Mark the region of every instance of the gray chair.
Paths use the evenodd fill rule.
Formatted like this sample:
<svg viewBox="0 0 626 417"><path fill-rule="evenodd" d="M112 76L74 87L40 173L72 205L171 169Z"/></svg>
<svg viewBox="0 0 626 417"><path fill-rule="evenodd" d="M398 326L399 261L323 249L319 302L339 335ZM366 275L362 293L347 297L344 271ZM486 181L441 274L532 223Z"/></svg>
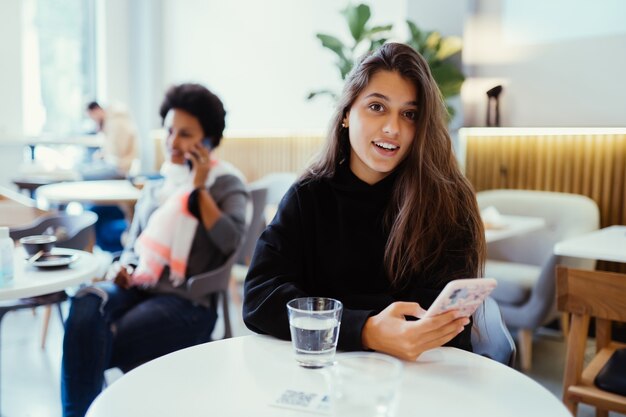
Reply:
<svg viewBox="0 0 626 417"><path fill-rule="evenodd" d="M10 229L10 237L16 241L23 237L31 235L53 233L57 238L56 247L90 251L93 247L95 234L94 230L94 225L98 218L96 214L90 211L85 211L79 215L58 214L43 216L39 218L31 224L24 227L16 227Z"/></svg>
<svg viewBox="0 0 626 417"><path fill-rule="evenodd" d="M279 172L269 174L254 182L249 185L253 203L253 215L249 231L240 253L240 255L233 267L233 276L236 282L240 283L244 281L258 239L266 227L266 208L268 205L277 207L283 196L296 179L296 174L287 172Z"/></svg>
<svg viewBox="0 0 626 417"><path fill-rule="evenodd" d="M249 265L258 239L265 228L266 224L265 219L265 209L267 201L268 189L265 187L252 184L249 188L252 201L252 215L247 233L237 256L236 263L245 266Z"/></svg>
<svg viewBox="0 0 626 417"><path fill-rule="evenodd" d="M222 316L224 324L224 334L223 338L228 338L232 337L232 329L229 311L229 292L233 266L237 260L241 257L241 253L249 242L250 233L258 227L258 222L257 217L263 217L258 212L262 213L265 206L264 202L267 190L263 188L259 188L255 190L251 190L252 202L248 202L248 206L247 213L253 213L246 216L246 231L238 248L229 257L222 266L210 271L190 277L186 283L186 291L194 294L194 297L210 297L214 305L222 304ZM262 202L262 209L257 210L255 206L258 202ZM255 238L253 243L257 243Z"/></svg>
<svg viewBox="0 0 626 417"><path fill-rule="evenodd" d="M227 260L223 265L216 269L205 273L199 274L189 278L186 283L187 291L202 296L211 297L213 303L222 305L222 316L224 324L224 339L232 337L232 330L229 312L229 287L232 267L239 253L236 250Z"/></svg>
<svg viewBox="0 0 626 417"><path fill-rule="evenodd" d="M474 353L484 356L506 365L513 367L515 362L516 354L516 346L504 322L497 304L493 298L487 297L482 306L477 309L473 316L473 326L471 334L472 347Z"/></svg>
<svg viewBox="0 0 626 417"><path fill-rule="evenodd" d="M519 190L491 190L477 193L478 203L481 209L493 205L501 214L534 216L544 218L547 226L539 230L488 244L488 249L485 276L498 279L498 286L492 294L499 306L505 322L509 328L516 329L521 368L526 371L532 367L532 336L535 329L558 317L555 301L555 267L557 263L564 263L571 267L590 269L595 268L595 261L558 257L553 254L553 247L559 241L598 229L599 225L599 212L597 204L593 200L581 195L541 191Z"/></svg>
<svg viewBox="0 0 626 417"><path fill-rule="evenodd" d="M27 226L10 228L10 236L17 242L20 238L31 235L50 233L57 236L56 247L91 251L95 237L94 225L97 220L97 215L92 212L86 211L79 215L71 215L59 214L43 216ZM51 310L51 306L55 305L62 322L64 318L59 304L67 299L66 291L62 291L40 296L0 302L0 323L5 314L11 311L27 308L33 308L46 305L41 340L41 347L45 348L46 337Z"/></svg>

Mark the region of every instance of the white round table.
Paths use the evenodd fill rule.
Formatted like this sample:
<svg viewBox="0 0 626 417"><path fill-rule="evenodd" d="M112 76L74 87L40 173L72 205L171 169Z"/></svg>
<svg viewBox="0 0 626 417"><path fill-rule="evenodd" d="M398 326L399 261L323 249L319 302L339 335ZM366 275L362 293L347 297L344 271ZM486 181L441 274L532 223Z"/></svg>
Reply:
<svg viewBox="0 0 626 417"><path fill-rule="evenodd" d="M73 253L78 255L78 259L67 267L55 268L37 268L26 263L25 254L22 248L15 248L15 269L13 281L0 287L0 301L38 296L53 293L89 281L95 277L99 267L98 259L92 254L84 251L57 248L65 253Z"/></svg>
<svg viewBox="0 0 626 417"><path fill-rule="evenodd" d="M135 187L127 180L104 180L100 181L84 181L64 182L41 186L37 190L37 198L43 197L51 203L66 204L72 202L88 202L98 204L108 204L135 203L141 195L141 191Z"/></svg>
<svg viewBox="0 0 626 417"><path fill-rule="evenodd" d="M98 396L87 413L87 417L104 417L128 415L163 416L221 416L312 416L316 414L272 406L278 395L287 388L309 392L328 392L323 370L310 370L299 367L293 358L291 343L264 336L255 335L217 341L178 351L142 365L117 380ZM405 362L405 372L397 417L426 416L500 417L531 416L572 417L558 398L537 383L519 372L493 361L474 354L453 348L439 348L425 353L414 363Z"/></svg>

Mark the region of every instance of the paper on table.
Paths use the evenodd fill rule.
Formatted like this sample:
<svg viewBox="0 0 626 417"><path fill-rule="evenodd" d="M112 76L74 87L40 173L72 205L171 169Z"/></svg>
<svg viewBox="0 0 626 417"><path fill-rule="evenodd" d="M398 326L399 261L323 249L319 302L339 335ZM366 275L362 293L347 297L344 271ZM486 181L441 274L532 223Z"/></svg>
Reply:
<svg viewBox="0 0 626 417"><path fill-rule="evenodd" d="M330 404L329 397L326 393L307 392L294 389L286 389L282 391L270 405L278 407L287 408L295 410L305 411L327 415L330 414Z"/></svg>
<svg viewBox="0 0 626 417"><path fill-rule="evenodd" d="M481 211L481 216L486 230L487 229L501 229L507 227L506 222L498 211L494 206L489 206L482 210Z"/></svg>

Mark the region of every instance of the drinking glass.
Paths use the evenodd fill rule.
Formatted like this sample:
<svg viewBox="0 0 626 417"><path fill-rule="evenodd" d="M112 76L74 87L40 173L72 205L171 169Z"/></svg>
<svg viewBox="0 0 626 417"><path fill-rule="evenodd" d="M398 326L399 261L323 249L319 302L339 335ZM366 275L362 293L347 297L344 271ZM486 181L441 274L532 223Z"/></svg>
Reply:
<svg viewBox="0 0 626 417"><path fill-rule="evenodd" d="M391 417L395 415L402 381L403 366L401 361L388 355L371 352L356 352L354 353L344 353L337 355L336 362L331 371L331 404L334 416L349 417Z"/></svg>
<svg viewBox="0 0 626 417"><path fill-rule="evenodd" d="M302 366L308 368L320 368L333 364L339 332L343 307L342 303L335 299L319 297L306 297L292 300L287 303L291 337L296 361Z"/></svg>

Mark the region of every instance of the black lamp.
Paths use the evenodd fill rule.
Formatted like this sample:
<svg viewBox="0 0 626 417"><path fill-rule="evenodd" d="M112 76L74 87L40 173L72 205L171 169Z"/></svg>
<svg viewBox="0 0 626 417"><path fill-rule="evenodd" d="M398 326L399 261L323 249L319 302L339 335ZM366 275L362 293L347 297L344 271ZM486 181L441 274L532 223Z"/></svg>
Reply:
<svg viewBox="0 0 626 417"><path fill-rule="evenodd" d="M499 96L503 89L502 85L497 85L486 92L488 100L486 123L487 127L500 127L499 101ZM492 112L494 113L492 116Z"/></svg>

